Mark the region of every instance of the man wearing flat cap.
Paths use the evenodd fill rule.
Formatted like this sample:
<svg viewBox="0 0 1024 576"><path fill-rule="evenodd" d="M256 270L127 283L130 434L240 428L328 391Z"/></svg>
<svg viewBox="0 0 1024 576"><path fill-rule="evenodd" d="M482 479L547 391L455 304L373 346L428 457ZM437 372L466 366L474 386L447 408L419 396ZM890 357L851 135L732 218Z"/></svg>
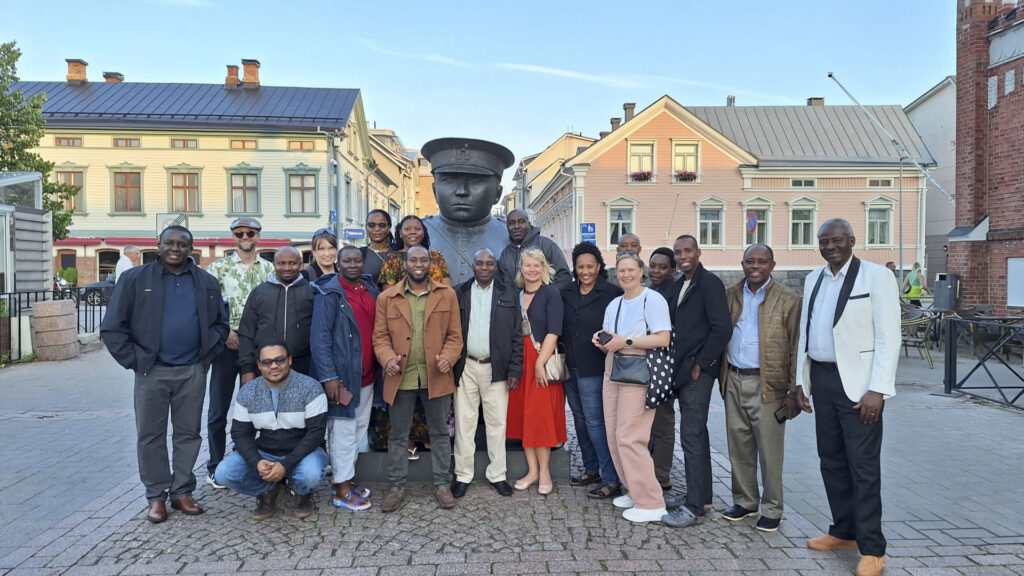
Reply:
<svg viewBox="0 0 1024 576"><path fill-rule="evenodd" d="M257 219L250 217L241 217L234 220L230 227L237 248L233 253L210 264L207 271L216 278L229 308L230 318L229 323L230 331L224 347L212 364L209 387L209 398L207 422L209 455L207 483L216 488L224 488L215 481L214 471L225 455L227 415L239 374L238 331L245 303L254 288L268 279L275 271L272 263L259 257L257 249L262 226Z"/></svg>
<svg viewBox="0 0 1024 576"><path fill-rule="evenodd" d="M470 138L441 138L425 143L421 151L431 164L434 178L433 190L441 214L423 219L431 238L431 248L441 252L450 270L452 287L473 279L473 256L481 247L499 255L507 242L508 234L505 224L491 216L491 210L501 197L502 189L500 184L503 171L514 163L514 153L499 144Z"/></svg>

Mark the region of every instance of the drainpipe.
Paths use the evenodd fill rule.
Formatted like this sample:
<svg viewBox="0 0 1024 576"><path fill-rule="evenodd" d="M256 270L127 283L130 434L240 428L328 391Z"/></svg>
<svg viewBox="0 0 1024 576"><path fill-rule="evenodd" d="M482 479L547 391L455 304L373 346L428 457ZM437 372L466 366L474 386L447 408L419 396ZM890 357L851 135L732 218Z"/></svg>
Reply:
<svg viewBox="0 0 1024 576"><path fill-rule="evenodd" d="M327 154L328 180L329 190L328 194L329 206L329 210L335 211L336 216L333 225L336 239L341 237L341 225L343 214L339 195L340 185L339 177L340 173L340 167L335 155L336 144L335 139L340 143L343 136L340 132L331 133L323 130L318 126L315 133L325 135Z"/></svg>

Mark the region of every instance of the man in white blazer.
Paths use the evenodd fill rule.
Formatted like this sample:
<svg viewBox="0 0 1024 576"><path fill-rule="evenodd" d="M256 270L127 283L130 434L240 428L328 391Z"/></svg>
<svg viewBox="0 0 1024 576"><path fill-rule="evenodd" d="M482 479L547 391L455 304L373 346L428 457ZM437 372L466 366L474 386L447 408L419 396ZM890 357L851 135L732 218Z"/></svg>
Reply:
<svg viewBox="0 0 1024 576"><path fill-rule="evenodd" d="M859 550L862 556L856 571L857 576L878 575L884 567L886 541L881 531L880 460L884 399L895 395L895 378L901 340L899 297L892 272L882 266L852 257L855 238L852 227L845 219L830 219L818 231L819 251L828 264L812 272L805 280L797 364L798 403L805 412L812 412L808 398L813 394L817 444L821 471L832 515L833 523L827 534L808 541L808 547L819 550Z"/></svg>

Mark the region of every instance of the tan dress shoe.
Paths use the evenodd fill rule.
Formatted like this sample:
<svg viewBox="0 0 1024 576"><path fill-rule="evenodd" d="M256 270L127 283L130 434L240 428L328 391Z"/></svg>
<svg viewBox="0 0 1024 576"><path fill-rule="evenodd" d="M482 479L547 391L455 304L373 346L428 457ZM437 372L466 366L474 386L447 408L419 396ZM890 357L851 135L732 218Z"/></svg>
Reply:
<svg viewBox="0 0 1024 576"><path fill-rule="evenodd" d="M857 542L854 540L848 540L837 538L829 534L826 534L822 536L808 540L807 545L809 548L821 551L847 550L852 551L858 550Z"/></svg>
<svg viewBox="0 0 1024 576"><path fill-rule="evenodd" d="M436 490L436 498L440 507L444 509L450 509L456 507L456 501L450 489L446 487L442 487Z"/></svg>
<svg viewBox="0 0 1024 576"><path fill-rule="evenodd" d="M385 497L381 505L381 511L385 513L393 512L399 509L404 501L404 491L396 490L391 490Z"/></svg>
<svg viewBox="0 0 1024 576"><path fill-rule="evenodd" d="M855 576L877 576L881 574L885 566L885 560L884 556L876 556L864 555L861 559L855 571Z"/></svg>
<svg viewBox="0 0 1024 576"><path fill-rule="evenodd" d="M167 518L166 502L162 500L157 500L149 503L146 517L149 522L154 523L159 523L165 521Z"/></svg>
<svg viewBox="0 0 1024 576"><path fill-rule="evenodd" d="M199 505L195 501L191 496L186 494L172 501L171 504L172 508L180 511L186 515L199 515L204 513L204 509Z"/></svg>

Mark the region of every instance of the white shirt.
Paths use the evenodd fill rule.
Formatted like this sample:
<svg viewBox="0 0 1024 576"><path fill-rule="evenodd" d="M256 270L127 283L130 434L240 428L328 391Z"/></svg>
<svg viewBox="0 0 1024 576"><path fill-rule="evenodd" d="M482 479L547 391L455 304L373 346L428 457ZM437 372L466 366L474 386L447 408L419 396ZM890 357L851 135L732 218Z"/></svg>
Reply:
<svg viewBox="0 0 1024 576"><path fill-rule="evenodd" d="M478 282L474 281L471 287L471 304L466 343L467 354L479 359L485 359L490 357L490 346L489 342L490 328L490 320L494 282L493 281L485 288L481 287Z"/></svg>
<svg viewBox="0 0 1024 576"><path fill-rule="evenodd" d="M122 273L134 267L134 265L130 259L125 255L122 254L116 264L115 271L115 282L121 278Z"/></svg>
<svg viewBox="0 0 1024 576"><path fill-rule="evenodd" d="M661 294L646 287L637 297L630 299L620 296L610 302L605 311L603 328L606 332L620 335L627 338L637 338L646 335L649 329L651 334L663 331L669 331L672 327L671 317L667 302ZM618 330L615 329L617 313L618 317ZM621 302L621 313L618 309Z"/></svg>
<svg viewBox="0 0 1024 576"><path fill-rule="evenodd" d="M826 265L822 273L822 281L810 312L811 316L809 330L807 335L808 353L811 359L821 362L836 362L835 345L833 331L833 327L838 299L852 259L852 255L838 273L833 276L830 266Z"/></svg>
<svg viewBox="0 0 1024 576"><path fill-rule="evenodd" d="M691 279L685 279L679 293L676 304L677 308L680 305L691 283Z"/></svg>

